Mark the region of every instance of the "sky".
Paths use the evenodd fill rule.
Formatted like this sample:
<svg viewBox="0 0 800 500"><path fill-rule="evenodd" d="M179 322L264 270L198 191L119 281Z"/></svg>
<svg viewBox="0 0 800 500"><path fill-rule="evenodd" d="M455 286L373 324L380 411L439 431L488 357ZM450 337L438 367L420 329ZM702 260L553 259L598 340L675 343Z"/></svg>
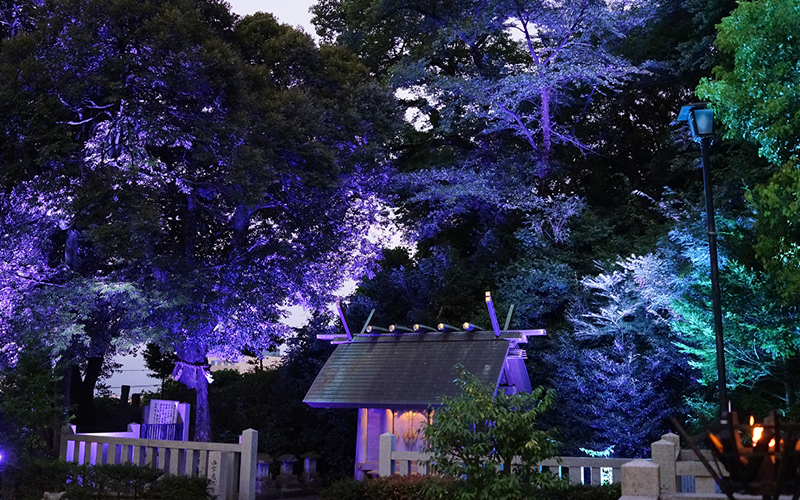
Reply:
<svg viewBox="0 0 800 500"><path fill-rule="evenodd" d="M276 16L279 22L295 27L302 26L305 31L310 34L315 34L314 29L311 23L311 15L308 11L309 7L317 1L312 0L227 0L230 5L233 12L242 16L252 14L259 11L271 13Z"/></svg>

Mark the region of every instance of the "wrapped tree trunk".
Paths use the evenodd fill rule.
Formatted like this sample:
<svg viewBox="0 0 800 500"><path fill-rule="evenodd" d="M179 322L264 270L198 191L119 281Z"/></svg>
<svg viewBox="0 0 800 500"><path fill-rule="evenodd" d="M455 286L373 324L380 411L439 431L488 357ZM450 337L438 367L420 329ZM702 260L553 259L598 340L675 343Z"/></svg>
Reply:
<svg viewBox="0 0 800 500"><path fill-rule="evenodd" d="M207 442L211 439L210 424L210 415L208 401L208 384L213 381L206 359L207 350L204 346L192 341L187 341L177 350L179 359L175 364L173 372L173 378L196 391L195 422L194 441Z"/></svg>

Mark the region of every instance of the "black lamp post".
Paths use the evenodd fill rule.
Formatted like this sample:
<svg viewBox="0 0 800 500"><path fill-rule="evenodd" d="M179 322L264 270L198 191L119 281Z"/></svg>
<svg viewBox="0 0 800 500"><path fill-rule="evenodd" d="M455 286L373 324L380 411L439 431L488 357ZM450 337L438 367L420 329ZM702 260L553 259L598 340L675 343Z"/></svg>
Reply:
<svg viewBox="0 0 800 500"><path fill-rule="evenodd" d="M728 407L722 321L716 236L713 201L712 180L710 171L709 150L713 134L713 110L707 108L706 103L694 103L682 107L678 117L678 121L688 122L693 140L701 145L702 164L705 192L710 259L710 267L712 290L712 303L716 344L721 423L726 423L728 415Z"/></svg>

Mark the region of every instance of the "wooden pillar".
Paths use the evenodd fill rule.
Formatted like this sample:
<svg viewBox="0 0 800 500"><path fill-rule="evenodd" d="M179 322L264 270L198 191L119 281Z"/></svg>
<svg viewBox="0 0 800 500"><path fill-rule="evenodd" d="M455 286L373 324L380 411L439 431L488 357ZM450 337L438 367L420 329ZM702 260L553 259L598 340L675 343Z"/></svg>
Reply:
<svg viewBox="0 0 800 500"><path fill-rule="evenodd" d="M390 409L385 409L385 424L384 428L383 433L394 433L394 412Z"/></svg>
<svg viewBox="0 0 800 500"><path fill-rule="evenodd" d="M358 415L357 437L356 446L355 469L355 477L358 481L364 479L365 475L361 467L367 460L368 432L368 416L369 410L365 408L359 408Z"/></svg>

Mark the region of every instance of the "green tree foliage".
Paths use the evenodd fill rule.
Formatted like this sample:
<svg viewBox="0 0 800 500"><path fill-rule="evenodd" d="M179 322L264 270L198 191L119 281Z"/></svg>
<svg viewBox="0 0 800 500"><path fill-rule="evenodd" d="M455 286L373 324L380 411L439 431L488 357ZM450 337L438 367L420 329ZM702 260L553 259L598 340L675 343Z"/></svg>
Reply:
<svg viewBox="0 0 800 500"><path fill-rule="evenodd" d="M796 160L791 160L784 164L768 182L755 186L750 192L748 198L756 212L755 230L756 238L754 249L765 269L783 285L778 289L784 301L788 304L797 304L797 295L800 290L800 233L798 229L800 221L800 200L797 195L800 191L800 169Z"/></svg>
<svg viewBox="0 0 800 500"><path fill-rule="evenodd" d="M800 287L796 277L800 262L798 258L798 236L794 228L797 218L797 162L800 145L797 134L800 130L800 85L797 76L800 65L800 50L796 41L800 10L793 0L771 0L762 2L743 2L719 24L716 46L728 59L714 69L714 77L703 79L697 89L698 96L710 100L727 128L726 138L743 138L758 145L760 154L775 167L780 167L771 179L754 183L748 199L756 213L755 236L755 252L765 270L777 277L783 287L782 296L787 303L797 303L795 298Z"/></svg>
<svg viewBox="0 0 800 500"><path fill-rule="evenodd" d="M800 327L793 307L783 306L769 275L749 268L735 261L728 261L720 272L727 383L733 403L740 409L751 413L766 414L770 408L780 408L790 411L797 411L797 402L800 379L797 374L800 350L797 334ZM688 357L690 365L700 371L699 384L713 388L717 383L715 336L709 299L710 279L703 268L697 270L688 293L674 305L675 320L671 324L678 335L675 344Z"/></svg>
<svg viewBox="0 0 800 500"><path fill-rule="evenodd" d="M696 90L700 97L711 100L728 129L726 137L743 137L758 144L760 153L775 164L780 164L800 154L800 142L797 132L800 127L800 82L797 78L800 50L796 40L800 13L797 3L792 0L770 0L755 2L740 2L737 8L719 24L716 48L732 58L733 63L715 67L713 79L704 79Z"/></svg>
<svg viewBox="0 0 800 500"><path fill-rule="evenodd" d="M716 46L725 57L714 70L714 77L703 79L697 89L698 96L710 100L727 128L726 138L742 138L756 144L772 167L762 167L751 161L753 171L761 171L760 175L751 179L747 200L756 216L740 219L732 235L749 240L745 245L733 238L732 259L721 271L727 380L734 401L752 412L763 413L771 406L796 411L797 381L794 375L798 347L794 341L798 327L794 319L798 284L798 236L794 227L798 218L797 185L798 132L800 124L800 84L796 78L800 55L795 41L800 14L796 1L741 2L718 26ZM707 385L716 383L713 337L707 300L708 283L702 268L696 269L690 293L675 308L680 318L673 326L684 337L679 345L702 373L701 382ZM748 221L755 218L751 229Z"/></svg>
<svg viewBox="0 0 800 500"><path fill-rule="evenodd" d="M552 404L555 393L538 388L531 393L506 394L501 392L495 395L495 388L484 385L472 375L462 370L456 381L463 392L457 397L443 399L442 406L435 410L432 423L424 426L424 431L427 447L433 454L431 461L439 473L458 479L464 477L466 481L466 488L458 493L456 498L473 499L518 498L528 490L556 483L558 478L538 469L537 463L556 454L557 447L553 430L538 429L537 420Z"/></svg>

